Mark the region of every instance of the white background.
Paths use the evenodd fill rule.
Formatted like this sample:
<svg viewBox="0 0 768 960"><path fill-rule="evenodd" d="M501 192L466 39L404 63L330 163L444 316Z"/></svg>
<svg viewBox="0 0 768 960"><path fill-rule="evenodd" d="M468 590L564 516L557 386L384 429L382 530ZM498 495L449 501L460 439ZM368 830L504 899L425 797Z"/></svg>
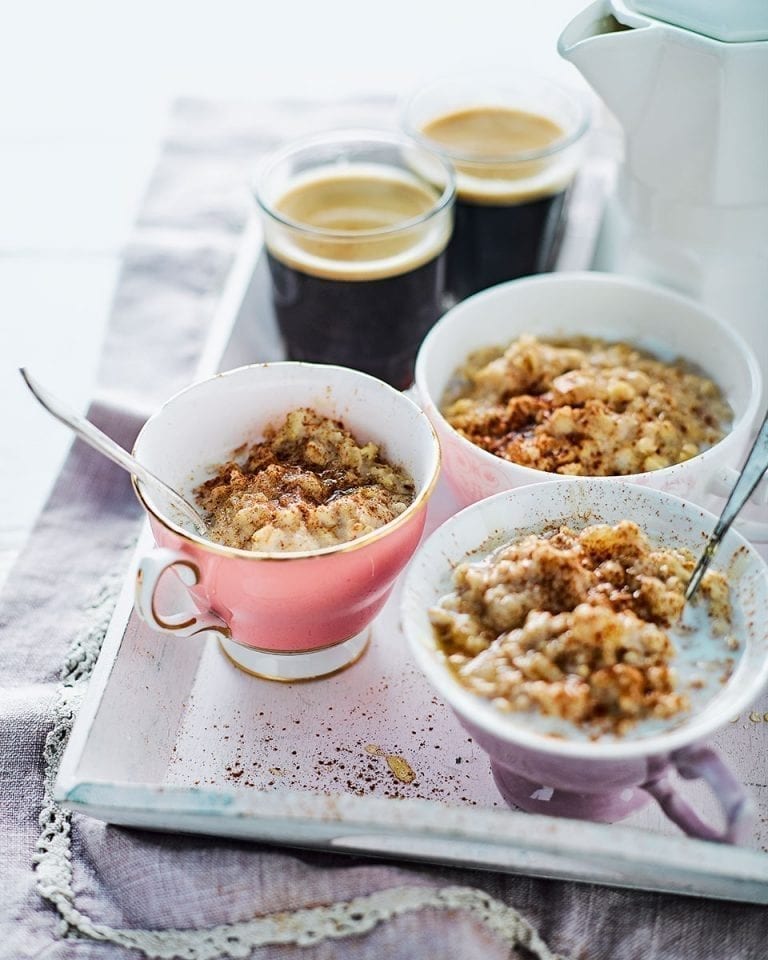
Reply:
<svg viewBox="0 0 768 960"><path fill-rule="evenodd" d="M329 98L368 93L403 95L431 76L459 69L494 66L529 67L583 87L580 76L556 54L556 37L588 0L472 0L463 4L434 0L321 0L185 2L174 0L4 2L0 38L0 326L0 582L43 503L71 441L65 428L51 420L25 391L16 367L26 363L44 384L84 411L91 391L120 256L158 150L170 101L181 94L255 101L281 96Z"/></svg>

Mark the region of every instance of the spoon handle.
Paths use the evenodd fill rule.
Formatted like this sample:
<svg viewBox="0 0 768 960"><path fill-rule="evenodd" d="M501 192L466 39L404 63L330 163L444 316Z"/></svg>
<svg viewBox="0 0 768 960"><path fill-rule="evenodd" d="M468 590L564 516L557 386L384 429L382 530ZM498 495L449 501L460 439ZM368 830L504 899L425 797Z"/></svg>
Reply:
<svg viewBox="0 0 768 960"><path fill-rule="evenodd" d="M751 450L713 531L688 583L685 595L686 602L693 597L725 534L740 511L755 489L768 468L768 413L763 421Z"/></svg>
<svg viewBox="0 0 768 960"><path fill-rule="evenodd" d="M66 425L85 442L150 487L161 490L188 521L193 523L198 532L205 533L204 525L198 512L179 494L138 461L122 447L85 418L75 413L49 392L24 368L20 368L20 372L28 388L44 408L55 418Z"/></svg>

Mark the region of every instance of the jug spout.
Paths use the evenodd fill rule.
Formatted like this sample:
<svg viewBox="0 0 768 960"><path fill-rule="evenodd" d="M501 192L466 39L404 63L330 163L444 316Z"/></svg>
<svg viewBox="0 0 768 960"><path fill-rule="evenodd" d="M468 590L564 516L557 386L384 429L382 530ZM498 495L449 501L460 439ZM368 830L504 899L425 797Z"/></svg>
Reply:
<svg viewBox="0 0 768 960"><path fill-rule="evenodd" d="M649 92L654 89L654 75L661 45L659 32L654 21L627 9L623 4L618 12L610 0L597 0L573 19L559 36L558 49L561 56L574 64L626 129L631 129L642 114Z"/></svg>

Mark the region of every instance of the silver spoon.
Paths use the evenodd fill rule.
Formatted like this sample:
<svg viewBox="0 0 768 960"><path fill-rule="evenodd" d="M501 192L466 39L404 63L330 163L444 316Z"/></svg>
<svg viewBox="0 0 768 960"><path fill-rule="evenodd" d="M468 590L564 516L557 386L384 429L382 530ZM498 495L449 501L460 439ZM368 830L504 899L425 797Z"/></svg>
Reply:
<svg viewBox="0 0 768 960"><path fill-rule="evenodd" d="M165 496L176 510L188 521L193 524L197 533L207 537L207 524L197 509L191 505L187 499L160 479L108 436L86 419L70 410L35 380L23 366L20 372L28 388L44 408L54 417L72 429L81 439L112 461L135 476L144 484Z"/></svg>
<svg viewBox="0 0 768 960"><path fill-rule="evenodd" d="M733 521L749 498L768 469L768 415L765 416L754 443L715 527L695 568L688 583L685 594L686 603L692 599L722 540Z"/></svg>

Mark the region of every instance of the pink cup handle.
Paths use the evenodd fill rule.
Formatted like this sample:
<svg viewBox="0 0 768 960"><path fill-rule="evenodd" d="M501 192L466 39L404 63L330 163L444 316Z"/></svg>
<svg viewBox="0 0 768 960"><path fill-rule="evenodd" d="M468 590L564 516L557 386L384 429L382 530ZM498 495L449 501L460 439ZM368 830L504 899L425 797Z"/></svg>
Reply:
<svg viewBox="0 0 768 960"><path fill-rule="evenodd" d="M153 629L162 633L186 637L193 636L208 630L213 630L227 637L231 636L230 629L224 621L213 613L201 614L197 612L165 615L158 613L156 595L159 582L165 572L174 567L182 583L189 587L200 582L201 576L197 564L183 553L166 548L158 548L140 559L136 577L135 608L141 618Z"/></svg>
<svg viewBox="0 0 768 960"><path fill-rule="evenodd" d="M654 797L666 815L687 834L697 838L728 843L740 843L748 835L754 816L753 806L749 795L712 747L693 744L670 755L671 764L684 779L704 779L721 805L725 819L725 827L721 832L706 823L677 791L667 776L669 769L668 764L641 787Z"/></svg>

